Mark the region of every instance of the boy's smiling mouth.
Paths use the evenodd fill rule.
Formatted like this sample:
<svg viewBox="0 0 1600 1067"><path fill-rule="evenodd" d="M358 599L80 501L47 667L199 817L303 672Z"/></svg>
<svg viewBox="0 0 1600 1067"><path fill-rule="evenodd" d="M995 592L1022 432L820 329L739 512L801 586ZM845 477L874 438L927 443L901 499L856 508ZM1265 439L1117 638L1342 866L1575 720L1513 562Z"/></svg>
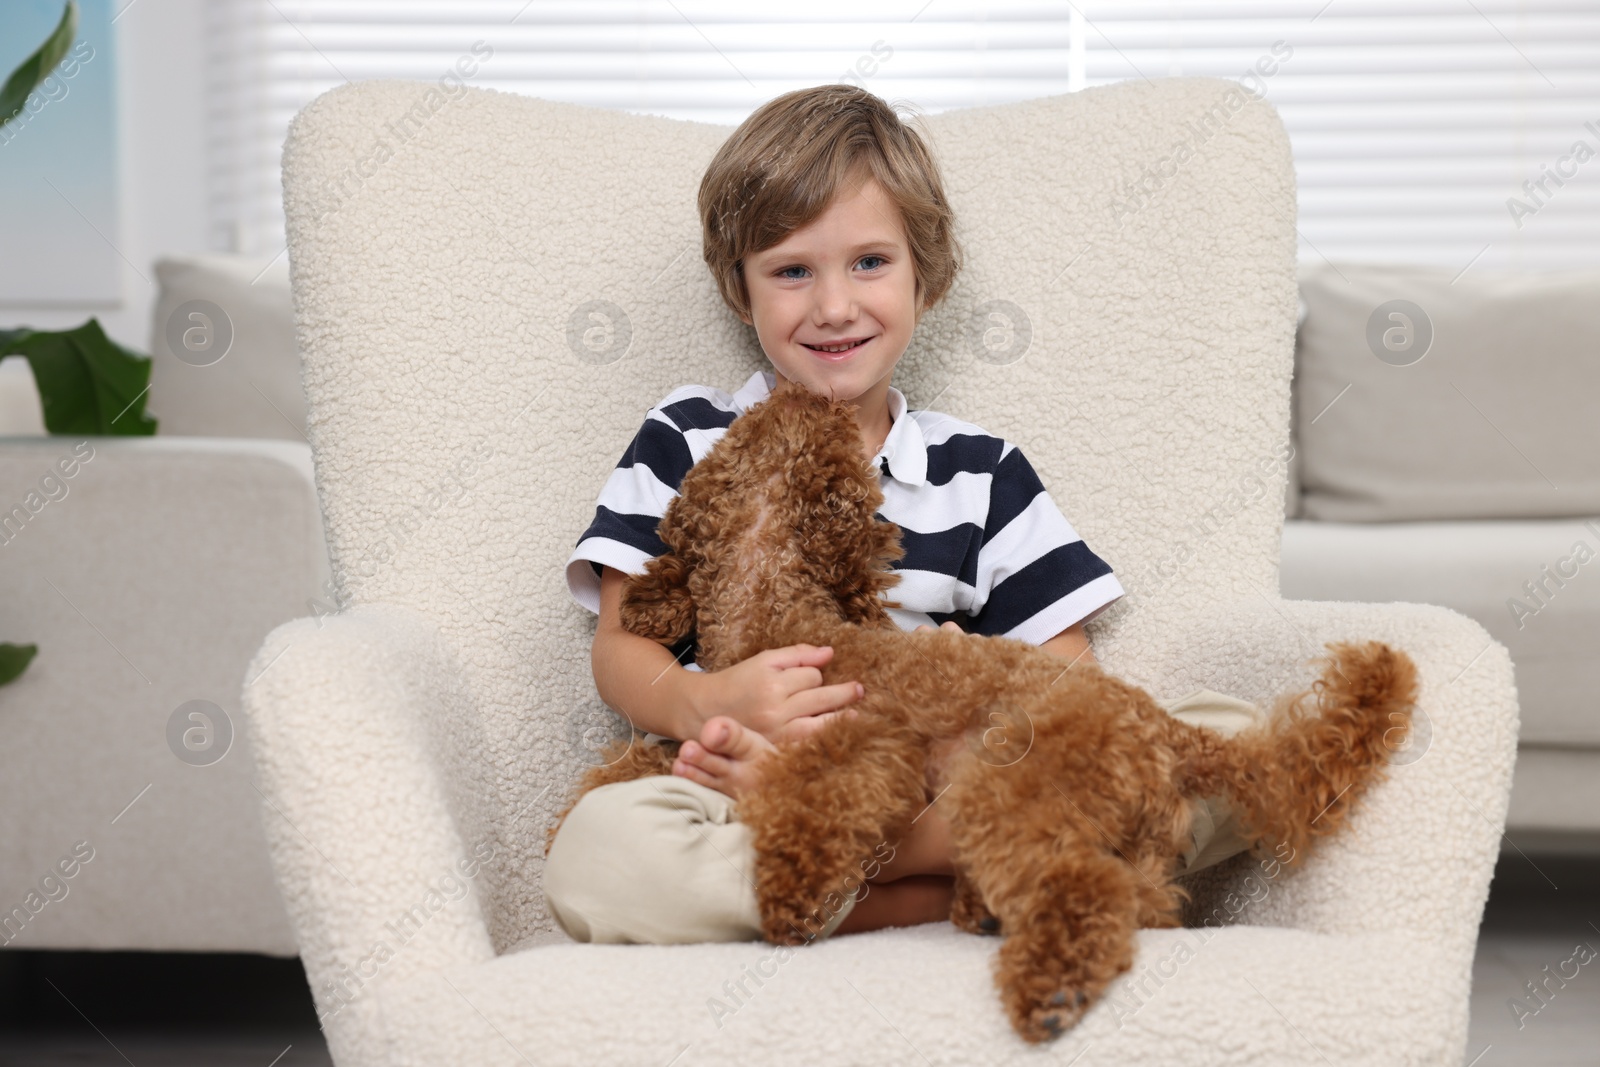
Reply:
<svg viewBox="0 0 1600 1067"><path fill-rule="evenodd" d="M851 355L873 339L869 337L827 345L814 345L802 343L803 347L807 348L822 358L830 360L837 360Z"/></svg>

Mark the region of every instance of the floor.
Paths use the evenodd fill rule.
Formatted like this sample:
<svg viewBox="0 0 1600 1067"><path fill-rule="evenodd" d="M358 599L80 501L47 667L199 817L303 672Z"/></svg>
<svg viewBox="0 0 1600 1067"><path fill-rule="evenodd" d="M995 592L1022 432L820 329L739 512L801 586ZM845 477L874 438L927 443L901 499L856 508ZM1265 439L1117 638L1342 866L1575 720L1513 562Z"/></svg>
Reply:
<svg viewBox="0 0 1600 1067"><path fill-rule="evenodd" d="M303 1067L332 1067L299 961L241 954L17 952L0 950L0 1067Z"/></svg>
<svg viewBox="0 0 1600 1067"><path fill-rule="evenodd" d="M0 951L0 1067L331 1067L298 961L243 955L17 952ZM1471 1030L1463 1067L1597 1067L1600 1063L1600 878L1600 855L1525 854L1512 847L1501 856L1496 872L1475 959ZM1546 978L1543 999L1534 999L1523 985L1547 968L1568 979Z"/></svg>
<svg viewBox="0 0 1600 1067"><path fill-rule="evenodd" d="M1498 863L1476 955L1467 1061L1473 1067L1595 1067L1600 1064L1600 856L1583 857L1524 854L1507 850ZM1524 984L1535 979L1544 982L1537 999Z"/></svg>

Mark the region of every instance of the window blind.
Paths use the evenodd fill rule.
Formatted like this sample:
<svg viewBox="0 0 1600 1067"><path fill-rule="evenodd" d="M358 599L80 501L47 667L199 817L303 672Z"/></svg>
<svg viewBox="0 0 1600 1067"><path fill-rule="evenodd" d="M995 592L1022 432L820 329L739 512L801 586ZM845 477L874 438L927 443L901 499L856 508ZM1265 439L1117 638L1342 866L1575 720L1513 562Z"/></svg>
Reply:
<svg viewBox="0 0 1600 1067"><path fill-rule="evenodd" d="M1237 79L1277 107L1290 134L1298 172L1300 259L1391 261L1537 269L1595 263L1600 242L1600 7L1583 0L1225 0L1217 2L1085 2L1081 0L813 2L796 7L703 0L215 0L209 8L211 222L214 246L268 257L283 248L279 154L290 117L315 96L344 82L382 76L434 81L470 56L468 84L644 114L734 125L772 96L807 85L846 79L926 114L1068 92L1132 78L1208 75Z"/></svg>

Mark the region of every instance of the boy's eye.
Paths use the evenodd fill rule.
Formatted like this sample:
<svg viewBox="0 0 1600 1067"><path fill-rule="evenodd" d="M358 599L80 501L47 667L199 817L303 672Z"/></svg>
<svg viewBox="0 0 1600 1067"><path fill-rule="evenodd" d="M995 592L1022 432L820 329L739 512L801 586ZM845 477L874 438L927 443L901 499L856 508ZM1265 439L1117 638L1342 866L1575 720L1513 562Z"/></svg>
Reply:
<svg viewBox="0 0 1600 1067"><path fill-rule="evenodd" d="M797 265L782 268L777 275L784 280L801 280L790 274L791 271L804 271L808 268ZM876 260L880 264L886 260L884 256L873 254L869 254L858 260L858 264ZM867 267L868 271L879 269L879 267Z"/></svg>

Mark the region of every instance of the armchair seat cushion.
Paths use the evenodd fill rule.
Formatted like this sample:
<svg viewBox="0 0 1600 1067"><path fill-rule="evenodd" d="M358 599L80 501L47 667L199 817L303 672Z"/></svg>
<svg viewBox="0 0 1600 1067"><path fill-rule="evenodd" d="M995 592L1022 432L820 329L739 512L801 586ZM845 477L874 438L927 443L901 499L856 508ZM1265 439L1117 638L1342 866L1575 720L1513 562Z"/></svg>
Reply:
<svg viewBox="0 0 1600 1067"><path fill-rule="evenodd" d="M753 943L676 946L549 946L507 954L484 964L415 977L385 988L378 1011L395 1023L388 1042L398 1064L469 1063L483 1067L631 1064L719 1065L848 1063L1035 1064L1040 1052L1017 1041L993 1005L988 962L998 942L937 925L845 937L800 949ZM1393 993L1439 965L1438 949L1422 934L1401 944L1386 936L1350 937L1239 925L1229 927L1140 931L1135 966L1104 1003L1048 1051L1051 1062L1181 1063L1322 1064L1319 1050L1350 1066L1451 1063L1456 1052L1435 1033L1420 1043L1414 1033L1418 1017L1466 1019L1453 994L1435 985L1398 1009Z"/></svg>

